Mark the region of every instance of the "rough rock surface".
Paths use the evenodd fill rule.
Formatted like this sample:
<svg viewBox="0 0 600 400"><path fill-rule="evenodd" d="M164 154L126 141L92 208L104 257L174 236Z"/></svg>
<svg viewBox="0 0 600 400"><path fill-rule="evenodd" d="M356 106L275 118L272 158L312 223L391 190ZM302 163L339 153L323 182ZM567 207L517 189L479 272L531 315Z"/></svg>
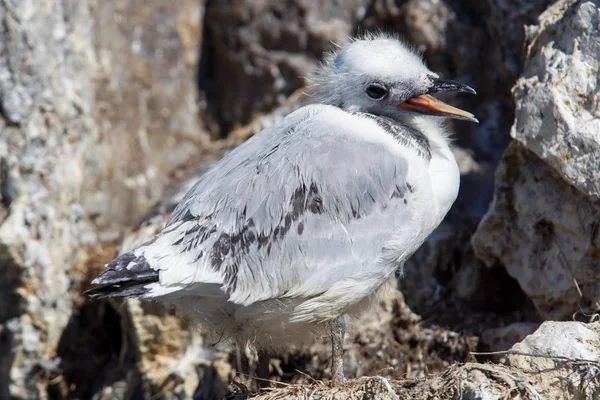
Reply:
<svg viewBox="0 0 600 400"><path fill-rule="evenodd" d="M600 60L600 1L579 1L575 2L559 2L550 8L541 16L539 25L529 27L527 37L527 62L522 76L517 82L513 90L516 102L516 120L510 135L535 153L558 172L568 182L580 190L594 202L600 204Z"/></svg>
<svg viewBox="0 0 600 400"><path fill-rule="evenodd" d="M322 52L330 48L332 42L338 42L347 38L351 33L361 13L365 12L366 0L338 0L323 2L299 0L276 1L266 0L250 0L234 1L209 1L207 9L207 35L203 44L204 63L201 70L200 86L206 94L208 110L214 130L226 135L233 128L246 124L258 113L270 110L283 103L292 93L303 85L303 77L313 70Z"/></svg>
<svg viewBox="0 0 600 400"><path fill-rule="evenodd" d="M186 0L167 2L156 0L144 2L142 7L139 3L126 0L92 2L93 42L96 61L96 73L94 77L95 102L94 117L97 122L100 139L95 146L86 149L86 156L90 161L84 173L87 177L82 192L81 204L105 236L122 230L122 225L129 226L139 223L139 217L161 198L167 188L173 184L174 173L180 168L199 161L213 150L209 135L203 130L199 116L198 95L195 83L200 52L199 47L204 18L204 1Z"/></svg>
<svg viewBox="0 0 600 400"><path fill-rule="evenodd" d="M597 311L600 298L600 244L598 232L600 217L596 190L600 139L598 127L598 94L596 90L598 71L600 1L562 1L553 6L540 17L540 27L530 29L527 70L514 88L518 113L512 133L518 141L512 144L506 152L497 173L495 198L490 210L481 223L472 241L477 255L490 267L504 266L532 301L544 319L568 319L581 310L592 313Z"/></svg>
<svg viewBox="0 0 600 400"><path fill-rule="evenodd" d="M556 362L561 362L566 360L595 363L600 363L600 354L598 350L600 346L600 322L591 323L546 321L536 331L512 347L507 360L507 365L516 366L522 369L539 371L556 366ZM527 357L528 353L540 357Z"/></svg>
<svg viewBox="0 0 600 400"><path fill-rule="evenodd" d="M84 331L101 321L114 323L119 318L102 305L87 306L78 302L82 281L88 281L92 271L88 266L113 255L101 241L114 240L126 224L136 221L156 200L170 183L174 169L200 155L208 137L198 125L196 91L193 86L203 12L202 3L197 1L180 1L176 4L152 1L139 8L129 1L110 2L55 0L42 2L9 0L0 3L0 398L46 398L54 389L59 393L72 391L85 397L88 378L81 375L88 367L73 368L67 362L81 364L81 359L71 359L73 349L65 338L77 339L86 337ZM111 350L97 343L79 347L80 357L90 348L102 355L88 364L93 368L106 361Z"/></svg>
<svg viewBox="0 0 600 400"><path fill-rule="evenodd" d="M46 2L42 8L29 1L5 1L0 4L0 300L0 398L40 398L46 394L42 382L48 370L54 368L54 352L71 313L73 304L68 294L71 282L69 272L80 256L79 248L95 243L96 236L78 200L85 180L82 150L93 145L98 138L93 112L93 86L91 80L95 64L91 40L90 14L86 4L79 2Z"/></svg>
<svg viewBox="0 0 600 400"><path fill-rule="evenodd" d="M600 209L592 205L587 197L564 181L557 172L520 144L514 142L506 152L496 176L496 195L490 212L484 217L473 239L476 254L490 266L503 265L518 282L525 294L532 300L540 314L546 319L570 319L578 310L595 311L600 293L597 265L600 259L600 250L596 238L597 221L600 217Z"/></svg>
<svg viewBox="0 0 600 400"><path fill-rule="evenodd" d="M506 364L531 373L529 379L538 389L539 395L543 398L559 397L573 399L593 399L600 396L600 384L598 380L600 373L600 323L560 322L549 321L542 324L539 329L512 347L507 357ZM560 392L556 394L556 389L548 384L548 380L559 383ZM565 375L564 369L571 369L574 373Z"/></svg>
<svg viewBox="0 0 600 400"><path fill-rule="evenodd" d="M572 92L552 92L552 96L535 95L558 110L546 116L531 114L522 100L543 85L562 83L552 73L539 75L532 66L557 59L580 74L597 72L597 61L581 52L597 45L597 33L586 35L588 24L598 24L593 2L559 2L537 30L531 28L527 71L516 90L520 120L528 125L513 134L544 160L517 144L510 146L500 171L494 209L480 229L481 239L474 254L470 239L493 194L492 173L509 140L508 131L515 115L510 89L522 71L523 25L533 23L550 1L488 0L336 0L322 3L302 0L136 2L53 0L39 3L32 0L0 1L0 398L221 399L231 379L246 380L242 374L253 373L244 354L205 343L187 321L149 303L89 302L79 296L104 263L162 227L170 210L223 148L238 144L260 128L274 123L309 99L302 95L303 77L330 44L365 29L397 30L422 51L431 69L474 86L479 95L444 99L460 107L473 111L483 122L477 126L456 122L458 157L462 176L460 198L442 226L406 266L399 293L347 333L345 361L349 376L383 375L393 380L413 378L419 381L393 381L393 388L401 396L480 398L491 393L534 398L538 385L556 385L556 381L534 382L513 366L489 368L478 363L452 367L452 363L473 361L472 351L508 347L536 322L532 301L543 316L567 317L577 302L585 309L596 309L598 272L590 267L597 260L598 224L573 225L574 209L585 223L599 220L588 198L594 195L593 175L574 174L594 160L573 149L574 165L544 155L561 143L549 135L537 150L533 145L530 127L556 122L567 142L579 146L573 127L581 129L593 140L593 79L567 87L588 96L591 103L570 96ZM330 348L326 337L310 349L302 349L270 360L271 380L304 385L290 389L339 396L322 385L308 385L328 376ZM560 365L553 377L581 377L581 382L596 390L579 363ZM581 119L573 122L562 112L581 104ZM517 266L524 264L540 267L524 278L520 276ZM223 141L211 142L205 124L215 138L241 126ZM558 267L555 259L575 261L577 269ZM555 50L546 45L553 35L563 35ZM586 39L570 47L568 36L575 33ZM176 188L154 207L167 188ZM556 101L567 98L573 103L562 107ZM378 389L362 389L367 397ZM246 126L257 114L267 114ZM123 233L133 231L121 244Z"/></svg>

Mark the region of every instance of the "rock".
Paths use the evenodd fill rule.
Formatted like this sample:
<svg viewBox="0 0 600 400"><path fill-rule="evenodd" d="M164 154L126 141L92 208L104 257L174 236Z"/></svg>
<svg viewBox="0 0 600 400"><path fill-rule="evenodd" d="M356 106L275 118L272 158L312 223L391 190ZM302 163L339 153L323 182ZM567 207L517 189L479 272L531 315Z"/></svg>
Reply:
<svg viewBox="0 0 600 400"><path fill-rule="evenodd" d="M77 396L89 397L99 383L96 376L84 376L78 371L100 370L114 361L120 338L107 337L111 350L80 342L80 355L89 350L93 355L86 360L73 358L73 350L63 338L77 339L86 337L90 316L110 315L110 321L119 323L118 317L100 306L87 307L81 304L82 281L88 282L93 271L112 254L103 249L101 242L119 236L125 226L137 221L164 192L175 171L212 148L197 119L197 95L193 85L203 18L202 2L186 0L171 4L158 1L144 2L144 8L125 0L101 5L93 1L57 1L43 2L10 0L0 4L0 276L0 398L47 398L52 391L67 396L73 387ZM107 372L101 379L132 382L137 380L134 368L127 364L130 369L127 373L117 368L114 376ZM79 363L79 370L68 362Z"/></svg>
<svg viewBox="0 0 600 400"><path fill-rule="evenodd" d="M199 104L197 89L193 83L196 79L199 48L204 18L204 1L188 0L173 2L154 1L144 2L143 6L127 0L118 0L95 7L92 14L95 58L94 95L95 99L94 116L98 126L99 140L84 153L88 161L84 173L86 177L81 198L82 205L101 231L122 231L122 227L138 224L141 218L173 184L173 175L184 166L196 164L214 152L209 134L204 130L198 118Z"/></svg>
<svg viewBox="0 0 600 400"><path fill-rule="evenodd" d="M73 303L69 293L71 282L69 276L71 267L82 255L81 249L96 242L95 232L79 202L79 196L85 180L82 150L93 146L98 137L93 111L93 91L92 77L94 66L93 47L89 7L83 2L58 2L39 7L30 1L7 1L0 5L0 207L0 326L3 338L0 342L0 397L17 399L44 398L47 378L44 365L51 365L59 339L71 313Z"/></svg>
<svg viewBox="0 0 600 400"><path fill-rule="evenodd" d="M406 301L412 309L420 315L430 316L452 289L451 280L457 270L467 263L462 258L469 245L470 232L465 229L459 229L451 223L444 222L436 229L424 244L405 264L403 270L403 276L399 281L399 286L405 297ZM475 285L468 283L471 287Z"/></svg>
<svg viewBox="0 0 600 400"><path fill-rule="evenodd" d="M491 209L482 221L472 239L475 254L490 267L501 265L518 281L521 288L534 304L543 319L569 319L582 308L592 310L596 307L600 285L595 272L599 261L600 253L594 240L600 209L592 205L587 197L564 181L557 172L520 144L512 143L507 150L496 175L495 197Z"/></svg>
<svg viewBox="0 0 600 400"><path fill-rule="evenodd" d="M364 0L337 0L324 3L301 0L295 0L283 2L267 0L254 0L209 2L207 10L207 34L202 55L203 63L199 84L206 94L208 113L212 118L212 129L224 136L232 129L245 125L259 113L269 111L281 104L296 90L303 86L303 77L313 70L322 53L330 47L332 41L338 42L347 38L353 30L356 22L368 2Z"/></svg>
<svg viewBox="0 0 600 400"><path fill-rule="evenodd" d="M542 324L537 331L512 347L506 361L507 365L529 372L529 380L538 388L539 394L542 398L553 398L588 399L597 398L600 394L600 390L597 378L600 374L600 356L598 352L600 345L600 323L560 322L549 321ZM554 382L563 394L557 397L550 383ZM565 375L564 369L571 369L574 373Z"/></svg>
<svg viewBox="0 0 600 400"><path fill-rule="evenodd" d="M600 106L600 85L597 78L600 73L600 32L598 28L600 21L600 1L559 1L541 15L539 25L528 27L527 44L527 62L522 76L517 82L513 90L516 103L516 120L510 135L537 155L558 172L562 178L581 191L591 200L600 204Z"/></svg>
<svg viewBox="0 0 600 400"><path fill-rule="evenodd" d="M539 28L529 28L528 62L524 74L515 87L517 114L512 133L517 140L506 152L497 173L494 201L472 240L476 254L490 267L501 265L514 277L544 319L569 319L581 309L593 312L597 310L600 290L596 272L600 257L598 234L600 205L597 201L597 167L600 162L597 118L598 94L595 88L596 80L589 78L598 75L597 55L600 47L600 33L597 28L600 17L599 2L563 1L557 3L541 16Z"/></svg>
<svg viewBox="0 0 600 400"><path fill-rule="evenodd" d="M597 363L596 368L600 369L600 355L597 350L600 346L600 322L591 323L547 321L542 324L535 332L529 335L522 341L513 346L507 358L507 364L526 370L537 371L553 368L567 361Z"/></svg>
<svg viewBox="0 0 600 400"><path fill-rule="evenodd" d="M507 326L498 328L493 328L485 330L482 335L480 344L484 347L486 351L494 352L498 352L510 349L512 346L521 341L528 335L534 332L539 326L539 324L530 322L517 322Z"/></svg>

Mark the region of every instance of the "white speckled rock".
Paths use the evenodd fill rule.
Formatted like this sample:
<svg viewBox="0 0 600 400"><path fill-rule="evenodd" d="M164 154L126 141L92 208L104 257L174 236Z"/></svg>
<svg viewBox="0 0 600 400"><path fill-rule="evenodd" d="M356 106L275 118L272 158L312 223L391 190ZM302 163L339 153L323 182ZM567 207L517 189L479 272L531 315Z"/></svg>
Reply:
<svg viewBox="0 0 600 400"><path fill-rule="evenodd" d="M93 247L99 244L98 230L122 230L125 223L136 221L161 196L175 169L200 154L209 136L198 125L196 89L188 83L194 79L204 2L193 0L174 2L146 1L143 7L129 1L110 2L59 0L8 0L0 2L0 399L48 399L51 384L58 392L81 391L75 397L87 398L94 376L83 376L80 382L73 383L78 371L63 379L52 381L61 371L81 369L83 357L68 365L69 354L60 354L59 348L67 330L71 333L84 318L78 308L82 281L89 281L86 261ZM83 328L72 337L85 338ZM94 365L93 356L83 364Z"/></svg>
<svg viewBox="0 0 600 400"><path fill-rule="evenodd" d="M554 367L557 362L565 361L563 359L600 362L600 326L600 322L591 323L546 321L536 331L512 347L511 351L527 354L543 356L545 357L532 357L516 354L507 356L507 361L510 365L529 370L540 370Z"/></svg>
<svg viewBox="0 0 600 400"><path fill-rule="evenodd" d="M476 255L489 266L504 266L533 302L541 316L546 319L569 319L581 309L590 312L597 311L600 298L600 202L600 112L599 108L600 1L582 1L564 0L554 4L541 16L539 27L529 27L526 69L514 88L517 112L512 134L516 140L509 146L497 171L494 200L489 211L481 222L472 240Z"/></svg>
<svg viewBox="0 0 600 400"><path fill-rule="evenodd" d="M600 373L600 322L590 323L549 321L544 323L532 334L528 336L521 342L513 346L510 350L520 354L509 354L505 363L511 367L515 367L528 373L528 381L538 388L539 394L543 399L597 399L599 394L599 387L597 379ZM564 374L564 367L571 369L572 373Z"/></svg>
<svg viewBox="0 0 600 400"><path fill-rule="evenodd" d="M55 347L70 316L72 307L69 273L71 264L77 260L79 249L96 242L96 235L77 202L83 182L81 149L92 145L97 138L97 131L91 113L93 90L91 79L94 63L93 55L87 51L93 46L90 25L82 22L90 19L89 8L83 3L46 2L43 7L35 7L35 2L10 0L0 4L0 211L0 326L3 338L0 342L0 398L44 398L44 386L40 381L55 354ZM75 23L68 25L65 15Z"/></svg>
<svg viewBox="0 0 600 400"><path fill-rule="evenodd" d="M511 276L516 279L524 292L532 301L540 315L545 319L570 319L580 308L591 310L600 298L600 282L598 269L600 253L597 222L600 218L600 209L591 204L586 196L563 180L557 172L520 144L513 142L506 151L496 175L496 184L494 200L490 210L482 220L472 240L476 255L489 266L503 265Z"/></svg>
<svg viewBox="0 0 600 400"><path fill-rule="evenodd" d="M513 90L516 102L516 120L510 135L531 150L560 173L563 178L596 202L600 196L600 1L559 1L542 14L539 26L528 27L527 61L523 75L517 82Z"/></svg>

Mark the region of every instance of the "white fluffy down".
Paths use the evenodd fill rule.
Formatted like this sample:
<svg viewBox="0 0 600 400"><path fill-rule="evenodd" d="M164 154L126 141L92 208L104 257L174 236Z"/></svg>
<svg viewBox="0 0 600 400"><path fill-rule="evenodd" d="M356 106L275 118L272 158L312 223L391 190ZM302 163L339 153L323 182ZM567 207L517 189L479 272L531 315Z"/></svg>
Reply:
<svg viewBox="0 0 600 400"><path fill-rule="evenodd" d="M433 76L418 55L395 38L376 34L354 40L329 56L312 80L312 91L316 104L301 108L276 125L259 133L231 152L206 173L178 206L165 230L151 241L135 250L136 256L142 256L159 275L159 282L148 284L146 297L170 303L213 334L213 340L231 339L266 351L305 344L321 335L326 322L343 315L356 316L366 310L395 284L394 273L421 245L442 220L458 194L459 171L447 140L448 134L437 118L405 116L396 128L407 137L416 130L427 138L427 157L412 144L404 142L368 115L382 115L393 120L396 103L383 104L365 96L364 86L374 80L390 83L392 101L425 87L424 75ZM295 201L299 188L304 188L303 197L313 187L320 200L312 206L299 207ZM236 244L220 255L223 234ZM195 232L205 232L201 239Z"/></svg>

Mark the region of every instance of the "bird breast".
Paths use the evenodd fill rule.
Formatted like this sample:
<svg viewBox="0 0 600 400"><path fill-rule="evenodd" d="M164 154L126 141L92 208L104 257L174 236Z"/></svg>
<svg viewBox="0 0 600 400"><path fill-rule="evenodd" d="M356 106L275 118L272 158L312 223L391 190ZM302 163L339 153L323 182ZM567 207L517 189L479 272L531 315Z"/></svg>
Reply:
<svg viewBox="0 0 600 400"><path fill-rule="evenodd" d="M433 222L435 228L440 223L453 204L457 197L459 189L460 175L458 166L455 158L449 147L446 146L433 153L429 166L429 171L432 191L438 207L438 211L436 216L437 220Z"/></svg>

